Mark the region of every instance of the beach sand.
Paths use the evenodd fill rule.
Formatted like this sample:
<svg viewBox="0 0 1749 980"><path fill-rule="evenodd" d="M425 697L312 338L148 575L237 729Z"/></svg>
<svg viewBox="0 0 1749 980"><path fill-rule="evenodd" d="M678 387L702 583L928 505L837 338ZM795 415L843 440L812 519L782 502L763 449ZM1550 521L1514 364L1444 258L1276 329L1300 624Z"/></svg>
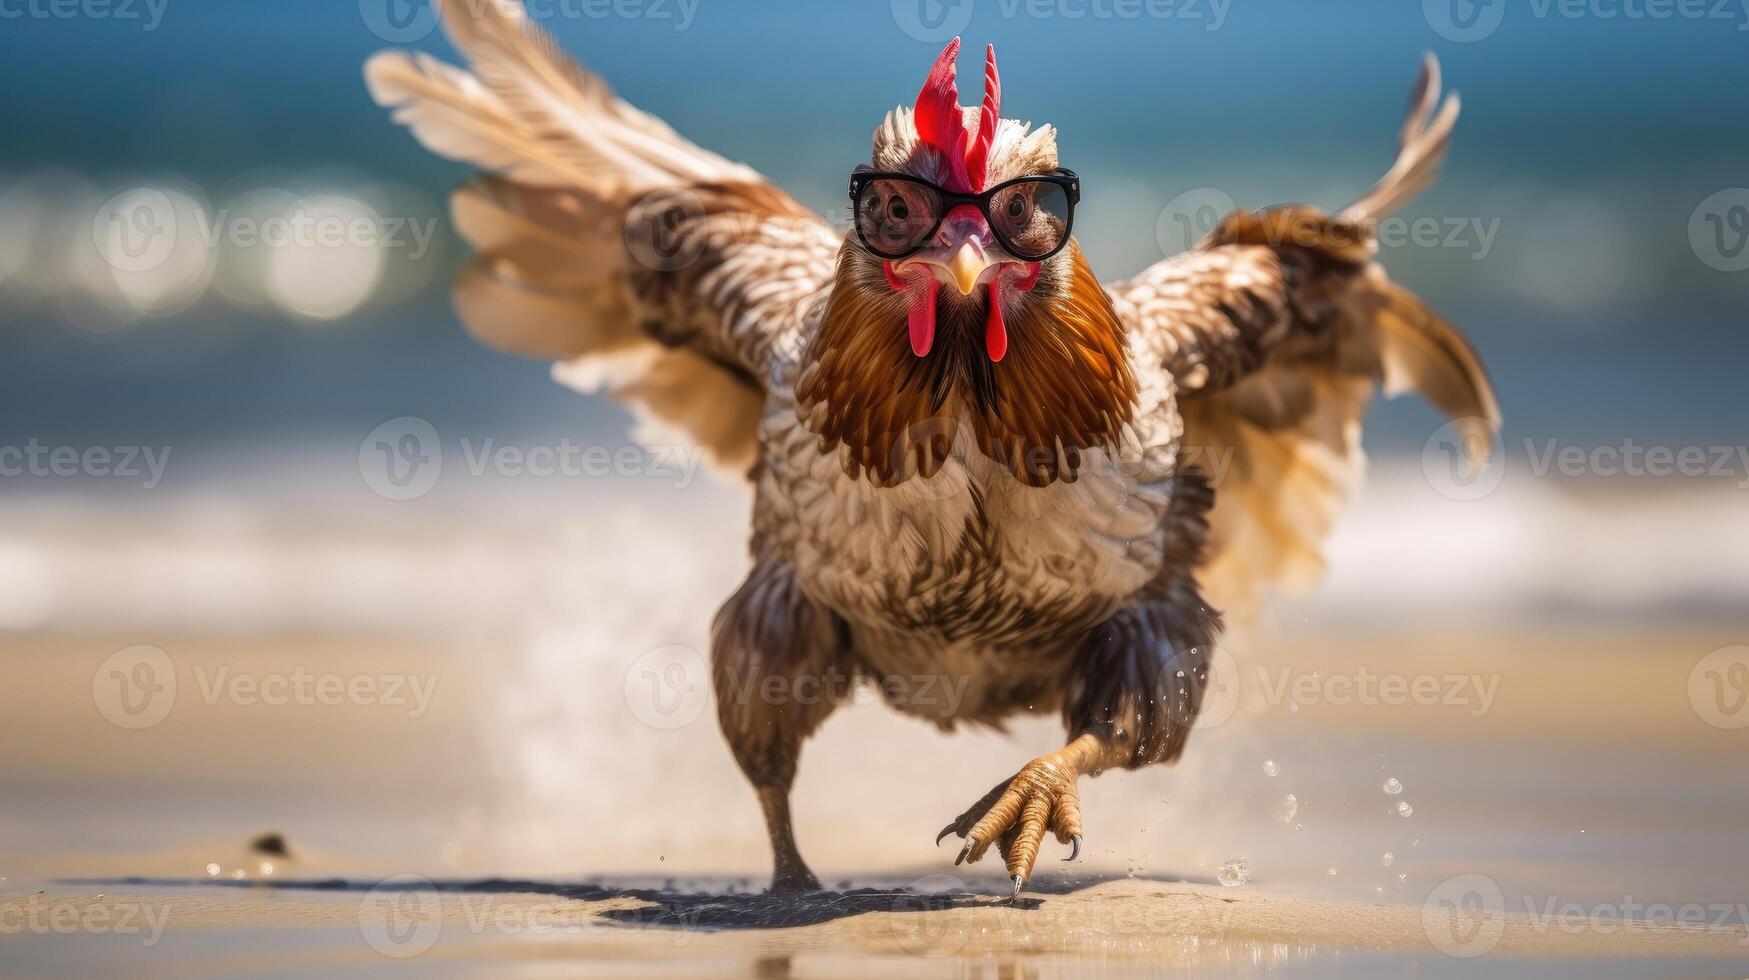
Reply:
<svg viewBox="0 0 1749 980"><path fill-rule="evenodd" d="M1180 764L1083 781L1088 844L1074 865L1050 842L1027 894L1010 903L994 862L957 868L934 832L992 783L1063 738L1054 717L1019 718L1009 731L943 734L872 703L842 708L807 746L794 796L801 847L832 893L787 901L762 897L769 858L757 806L717 734L701 657L710 610L742 574L740 499L705 495L656 522L661 500L614 500L582 513L515 488L436 513L273 503L269 486L246 506L168 501L148 515L44 498L0 507L0 664L0 975L300 976L332 966L350 975L1221 976L1749 976L1749 788L1740 775L1749 729L1705 688L1707 662L1749 640L1749 620L1703 592L1732 579L1598 558L1596 529L1638 505L1589 499L1499 527L1440 527L1414 575L1395 568L1388 543L1424 511L1354 526L1337 543L1337 572L1316 603L1286 603L1224 645L1224 692ZM1554 526L1538 567L1472 571L1464 554ZM139 684L139 647L162 652L164 671ZM1247 883L1216 885L1222 865L1244 859ZM1636 607L1648 576L1677 593ZM284 854L250 849L265 831L284 834Z"/></svg>

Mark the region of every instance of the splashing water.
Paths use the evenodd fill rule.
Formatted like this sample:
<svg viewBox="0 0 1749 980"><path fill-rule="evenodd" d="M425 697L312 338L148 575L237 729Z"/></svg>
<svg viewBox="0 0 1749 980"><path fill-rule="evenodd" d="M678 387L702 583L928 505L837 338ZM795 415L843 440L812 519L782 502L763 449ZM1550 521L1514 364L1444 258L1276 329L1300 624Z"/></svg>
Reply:
<svg viewBox="0 0 1749 980"><path fill-rule="evenodd" d="M1290 793L1276 806L1276 819L1284 823L1292 822L1298 810L1299 802L1294 794Z"/></svg>
<svg viewBox="0 0 1749 980"><path fill-rule="evenodd" d="M1218 883L1224 887L1237 887L1247 883L1249 875L1248 861L1244 857L1224 862L1217 871L1216 879Z"/></svg>

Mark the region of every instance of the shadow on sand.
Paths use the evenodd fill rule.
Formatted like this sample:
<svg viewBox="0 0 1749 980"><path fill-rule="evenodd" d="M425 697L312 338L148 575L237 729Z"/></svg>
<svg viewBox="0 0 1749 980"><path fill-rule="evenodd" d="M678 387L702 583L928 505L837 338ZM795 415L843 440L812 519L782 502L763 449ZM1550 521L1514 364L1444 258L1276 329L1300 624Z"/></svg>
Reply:
<svg viewBox="0 0 1749 980"><path fill-rule="evenodd" d="M381 889L389 891L431 891L454 895L533 894L586 902L632 899L645 903L634 907L603 909L600 918L628 926L694 930L770 929L813 925L867 913L924 912L961 908L998 907L1032 911L1044 904L1039 894L1064 894L1107 879L1103 876L1043 879L1028 887L1033 894L1013 898L1003 895L960 890L938 891L906 887L870 887L786 895L734 890L681 890L670 887L642 887L604 883L565 883L520 879L454 880L401 876L381 881L366 879L317 879L229 880L145 877L63 879L62 884L150 887L204 887L366 893ZM964 884L943 875L939 880L949 884Z"/></svg>

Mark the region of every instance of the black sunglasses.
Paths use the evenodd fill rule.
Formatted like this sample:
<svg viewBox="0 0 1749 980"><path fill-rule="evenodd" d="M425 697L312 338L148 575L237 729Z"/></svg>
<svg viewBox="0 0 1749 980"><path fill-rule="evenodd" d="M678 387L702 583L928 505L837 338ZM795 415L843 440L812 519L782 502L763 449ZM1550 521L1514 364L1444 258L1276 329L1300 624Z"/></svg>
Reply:
<svg viewBox="0 0 1749 980"><path fill-rule="evenodd" d="M901 259L917 252L934 236L948 213L961 204L972 204L982 213L999 242L1012 256L1025 261L1041 261L1059 252L1068 242L1075 206L1079 200L1079 177L1072 171L1060 169L1050 173L1007 180L977 195L951 191L912 175L859 169L850 176L850 194L858 237L871 252L884 259Z"/></svg>

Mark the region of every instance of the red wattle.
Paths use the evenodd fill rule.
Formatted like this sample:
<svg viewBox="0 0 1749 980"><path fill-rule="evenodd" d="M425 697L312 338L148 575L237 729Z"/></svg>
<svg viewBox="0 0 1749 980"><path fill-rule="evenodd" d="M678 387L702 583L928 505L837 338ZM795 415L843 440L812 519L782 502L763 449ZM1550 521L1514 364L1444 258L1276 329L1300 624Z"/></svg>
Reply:
<svg viewBox="0 0 1749 980"><path fill-rule="evenodd" d="M1000 278L999 274L989 283L988 290L989 294L985 338L987 353L992 362L1000 362L1005 355L1007 347L1007 333L1002 309Z"/></svg>
<svg viewBox="0 0 1749 980"><path fill-rule="evenodd" d="M1006 267L990 281L985 340L988 357L994 362L999 362L1005 356L1008 340L1001 299L1001 283L1006 271ZM1035 288L1040 276L1041 267L1039 263L1025 263L1024 272L1010 284L1021 292L1028 292Z"/></svg>
<svg viewBox="0 0 1749 980"><path fill-rule="evenodd" d="M914 288L911 296L908 317L909 337L914 354L919 357L926 356L931 350L935 331L937 299L940 283L930 274L921 288Z"/></svg>
<svg viewBox="0 0 1749 980"><path fill-rule="evenodd" d="M883 262L883 272L889 286L899 293L908 294L908 327L910 344L915 355L919 357L926 356L932 348L936 322L936 309L940 282L927 270L914 267L906 277L913 281L909 285L901 281L890 260Z"/></svg>

